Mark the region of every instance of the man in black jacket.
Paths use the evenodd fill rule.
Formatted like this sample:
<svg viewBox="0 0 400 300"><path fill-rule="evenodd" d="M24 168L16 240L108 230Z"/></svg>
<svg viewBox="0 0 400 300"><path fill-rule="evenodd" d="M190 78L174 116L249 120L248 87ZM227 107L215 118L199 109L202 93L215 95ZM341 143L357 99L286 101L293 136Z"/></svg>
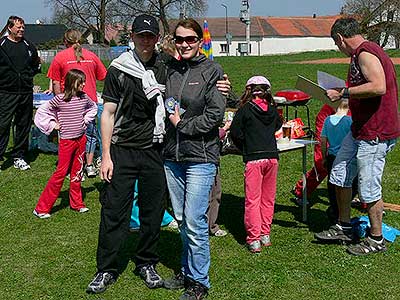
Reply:
<svg viewBox="0 0 400 300"><path fill-rule="evenodd" d="M33 76L38 73L40 68L40 60L35 46L24 38L24 32L25 24L22 18L15 16L10 16L7 23L8 35L0 40L0 160L2 160L8 144L11 124L13 117L15 126L14 147L12 154L14 161L14 167L21 170L27 170L31 168L24 159L24 153L27 151L29 143L29 134L32 122L33 102Z"/></svg>

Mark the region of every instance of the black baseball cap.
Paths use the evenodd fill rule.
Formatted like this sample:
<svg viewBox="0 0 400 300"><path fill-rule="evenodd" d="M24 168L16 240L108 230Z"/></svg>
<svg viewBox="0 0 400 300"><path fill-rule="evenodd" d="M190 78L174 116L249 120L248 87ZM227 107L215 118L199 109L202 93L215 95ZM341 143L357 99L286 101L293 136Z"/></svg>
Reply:
<svg viewBox="0 0 400 300"><path fill-rule="evenodd" d="M155 35L159 35L159 26L158 22L155 17L148 15L144 14L136 17L132 25L132 31L136 34L147 32L149 32Z"/></svg>

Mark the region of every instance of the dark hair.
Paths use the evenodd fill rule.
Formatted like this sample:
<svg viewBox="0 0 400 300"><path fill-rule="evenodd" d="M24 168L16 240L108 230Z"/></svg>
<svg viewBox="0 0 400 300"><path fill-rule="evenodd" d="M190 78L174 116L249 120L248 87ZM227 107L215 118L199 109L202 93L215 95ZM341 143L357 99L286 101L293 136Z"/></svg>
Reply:
<svg viewBox="0 0 400 300"><path fill-rule="evenodd" d="M359 24L356 19L349 17L345 18L343 18L337 19L331 28L331 37L335 40L337 40L337 35L339 34L345 38L348 38L361 34Z"/></svg>
<svg viewBox="0 0 400 300"><path fill-rule="evenodd" d="M82 47L80 43L80 42L82 35L80 32L80 31L73 29L68 29L64 34L64 38L65 42L71 45L72 45L77 62L79 62L82 60L83 56L82 51Z"/></svg>
<svg viewBox="0 0 400 300"><path fill-rule="evenodd" d="M11 16L8 18L7 25L7 29L11 28L15 25L16 21L21 22L19 23L25 24L24 20L22 20L24 19L18 16Z"/></svg>
<svg viewBox="0 0 400 300"><path fill-rule="evenodd" d="M253 84L248 86L247 86L245 91L241 97L240 100L240 107L243 107L245 104L258 96L259 98L267 100L268 104L275 105L271 91L269 86L264 84Z"/></svg>
<svg viewBox="0 0 400 300"><path fill-rule="evenodd" d="M83 93L78 89L80 84L84 83L86 79L85 73L80 70L76 69L71 69L66 75L64 85L64 101L70 101L72 97L77 96L81 96Z"/></svg>
<svg viewBox="0 0 400 300"><path fill-rule="evenodd" d="M189 19L183 19L179 21L175 27L174 32L174 36L176 35L176 31L178 27L184 27L184 28L193 30L201 40L203 37L203 31L201 25L195 20L191 18L187 18Z"/></svg>

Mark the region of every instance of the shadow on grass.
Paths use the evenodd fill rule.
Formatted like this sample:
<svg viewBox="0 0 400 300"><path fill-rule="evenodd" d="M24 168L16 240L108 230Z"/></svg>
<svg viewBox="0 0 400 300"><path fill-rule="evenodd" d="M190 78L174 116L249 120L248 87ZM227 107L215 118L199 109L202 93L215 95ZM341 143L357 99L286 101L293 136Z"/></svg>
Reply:
<svg viewBox="0 0 400 300"><path fill-rule="evenodd" d="M225 227L234 238L237 242L243 245L245 244L246 235L244 227L244 198L240 197L230 194L222 193L222 199L218 218L217 223L225 226Z"/></svg>
<svg viewBox="0 0 400 300"><path fill-rule="evenodd" d="M13 157L12 157L10 152L9 152L4 155L5 160L1 166L1 170L5 170L13 166L14 164ZM28 152L25 157L26 162L29 164L35 161L41 152L37 149L35 149ZM49 155L55 154L53 155L57 155L57 153L45 153Z"/></svg>
<svg viewBox="0 0 400 300"><path fill-rule="evenodd" d="M313 207L316 203L329 204L326 200L327 194L326 189L319 189L314 192L310 201L311 205L308 209L308 221L303 223L302 208L293 204L286 205L279 202L275 203L275 213L280 212L288 212L293 215L295 220L293 221L284 220L274 217L273 223L280 226L297 228L308 227L311 232L319 232L329 227L330 225L325 211L318 208ZM222 200L217 223L224 226L233 236L237 242L243 245L245 244L246 234L244 224L244 198L229 194L222 193Z"/></svg>
<svg viewBox="0 0 400 300"><path fill-rule="evenodd" d="M160 262L169 269L173 270L175 274L179 272L181 265L180 261L181 255L181 242L179 233L177 231L165 228L166 229L161 229L159 244L158 242L158 253L160 257ZM139 235L137 231L129 234L127 239L124 242L118 254L119 258L118 272L121 274L126 270L130 261L134 262L134 258L136 253L137 241Z"/></svg>
<svg viewBox="0 0 400 300"><path fill-rule="evenodd" d="M69 189L61 191L59 198L61 198L61 202L57 205L52 208L51 212L54 213L65 208L69 207ZM96 189L95 188L94 186L89 186L91 187L82 187L82 196L84 200L86 198L86 194L91 192Z"/></svg>

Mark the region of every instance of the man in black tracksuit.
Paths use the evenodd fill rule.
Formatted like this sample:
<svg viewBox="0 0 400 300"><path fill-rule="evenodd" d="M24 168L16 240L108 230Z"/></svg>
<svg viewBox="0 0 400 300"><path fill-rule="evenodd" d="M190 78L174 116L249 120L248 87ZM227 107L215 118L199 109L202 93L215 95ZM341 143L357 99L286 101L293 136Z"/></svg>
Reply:
<svg viewBox="0 0 400 300"><path fill-rule="evenodd" d="M31 168L24 160L24 153L28 150L29 140L29 135L32 122L33 104L33 77L40 71L40 60L35 46L24 38L24 21L21 17L11 16L8 20L7 27L9 35L0 40L0 160L2 160L9 141L10 129L13 117L15 126L14 147L12 154L14 161L14 167L23 170Z"/></svg>

